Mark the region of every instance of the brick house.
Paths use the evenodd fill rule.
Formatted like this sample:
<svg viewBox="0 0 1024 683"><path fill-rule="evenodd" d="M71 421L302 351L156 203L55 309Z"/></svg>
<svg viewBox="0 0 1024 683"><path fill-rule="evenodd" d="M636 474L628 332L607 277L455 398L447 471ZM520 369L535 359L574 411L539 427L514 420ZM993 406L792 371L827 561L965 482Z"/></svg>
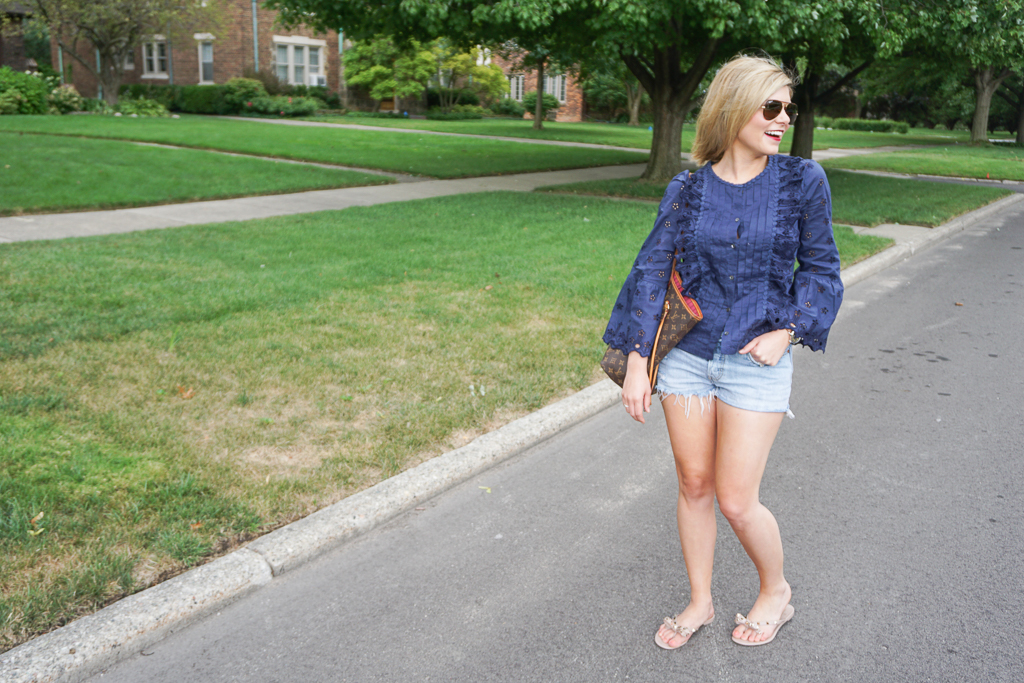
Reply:
<svg viewBox="0 0 1024 683"><path fill-rule="evenodd" d="M553 119L560 122L579 122L583 120L584 106L583 92L575 76L571 73L551 74L544 75L544 92L553 95L561 104ZM537 70L524 70L495 55L492 60L501 67L510 83L510 97L522 102L524 94L537 89ZM532 120L533 116L532 112L527 112L524 118Z"/></svg>
<svg viewBox="0 0 1024 683"><path fill-rule="evenodd" d="M222 84L250 69L274 71L281 80L290 84L325 85L329 90L339 91L341 84L341 65L339 51L339 35L335 32L315 33L300 26L293 30L285 30L276 24L278 12L264 8L255 0L226 0L222 28L194 33L190 38L173 40L162 34L150 35L126 62L122 84L161 83L183 85ZM86 97L98 97L97 80L69 55L61 55L57 43L52 41L53 65L63 65L66 78Z"/></svg>
<svg viewBox="0 0 1024 683"><path fill-rule="evenodd" d="M21 34L20 28L29 13L27 9L17 3L5 4L0 11L3 17L0 21L0 26L5 26L0 32L0 66L7 66L18 71L24 71L29 67L25 52L24 38Z"/></svg>

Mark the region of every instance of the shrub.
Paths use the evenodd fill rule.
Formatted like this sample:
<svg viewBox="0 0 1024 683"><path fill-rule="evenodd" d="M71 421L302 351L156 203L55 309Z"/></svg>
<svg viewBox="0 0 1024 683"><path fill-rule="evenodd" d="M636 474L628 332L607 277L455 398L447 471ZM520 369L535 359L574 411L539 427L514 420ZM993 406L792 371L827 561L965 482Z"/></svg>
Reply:
<svg viewBox="0 0 1024 683"><path fill-rule="evenodd" d="M278 79L275 72L269 71L255 71L250 67L246 67L243 71L243 77L247 79L257 80L261 82L266 92L270 96L275 96L291 93L292 87Z"/></svg>
<svg viewBox="0 0 1024 683"><path fill-rule="evenodd" d="M816 116L814 120L815 127L826 128L830 128L834 127L834 119L830 117L826 116Z"/></svg>
<svg viewBox="0 0 1024 683"><path fill-rule="evenodd" d="M82 105L82 111L100 114L113 114L115 110L102 99L84 98Z"/></svg>
<svg viewBox="0 0 1024 683"><path fill-rule="evenodd" d="M83 99L79 94L73 85L68 84L53 89L48 97L48 103L51 109L60 114L64 114L80 110L84 107Z"/></svg>
<svg viewBox="0 0 1024 683"><path fill-rule="evenodd" d="M337 109L341 109L341 99L339 94L329 90L324 86L313 86L297 85L292 87L291 95L295 96L316 98L324 103L324 108Z"/></svg>
<svg viewBox="0 0 1024 683"><path fill-rule="evenodd" d="M909 132L909 123L886 120L856 119L837 118L831 121L831 127L840 130L849 130L875 132L896 133L905 134Z"/></svg>
<svg viewBox="0 0 1024 683"><path fill-rule="evenodd" d="M224 102L233 112L242 112L246 102L270 96L262 82L256 79L248 78L231 78L224 86Z"/></svg>
<svg viewBox="0 0 1024 683"><path fill-rule="evenodd" d="M309 116L314 114L318 107L318 102L313 98L278 96L280 97L260 97L244 103L243 108L243 113L249 113L279 116Z"/></svg>
<svg viewBox="0 0 1024 683"><path fill-rule="evenodd" d="M226 103L225 98L228 85L190 85L182 87L178 98L177 109L183 112L205 114L224 114L233 112L231 107Z"/></svg>
<svg viewBox="0 0 1024 683"><path fill-rule="evenodd" d="M143 98L136 99L128 98L123 98L119 100L118 111L124 115L133 116L149 117L158 116L169 116L168 109L161 103L151 99Z"/></svg>
<svg viewBox="0 0 1024 683"><path fill-rule="evenodd" d="M442 106L441 95L450 96L452 100L457 91L451 88L439 88L431 87L427 89L427 102L428 108L438 108ZM471 90L467 89L463 89L458 94L458 104L480 106L479 96Z"/></svg>
<svg viewBox="0 0 1024 683"><path fill-rule="evenodd" d="M119 90L120 97L126 96L134 100L144 98L158 102L169 110L180 110L180 98L182 86L165 84L132 84L130 85L122 85Z"/></svg>
<svg viewBox="0 0 1024 683"><path fill-rule="evenodd" d="M426 118L429 120L452 121L460 120L483 119L483 113L468 111L457 112L455 111L446 113L439 108L429 110L426 114Z"/></svg>
<svg viewBox="0 0 1024 683"><path fill-rule="evenodd" d="M406 118L403 114L392 112L372 112L352 111L347 114L347 116L369 118L387 118L391 119Z"/></svg>
<svg viewBox="0 0 1024 683"><path fill-rule="evenodd" d="M522 118L526 110L524 105L520 102L511 98L503 98L492 103L490 108L495 114L517 118Z"/></svg>
<svg viewBox="0 0 1024 683"><path fill-rule="evenodd" d="M50 92L58 84L49 82L44 76L16 71L8 67L0 67L0 95L4 102L0 113L15 114L46 114L49 108L47 99Z"/></svg>
<svg viewBox="0 0 1024 683"><path fill-rule="evenodd" d="M543 116L542 118L546 117L549 111L556 110L560 107L559 101L552 95L548 93L544 93L542 98ZM523 105L526 112L532 114L535 112L537 91L531 91L524 94Z"/></svg>

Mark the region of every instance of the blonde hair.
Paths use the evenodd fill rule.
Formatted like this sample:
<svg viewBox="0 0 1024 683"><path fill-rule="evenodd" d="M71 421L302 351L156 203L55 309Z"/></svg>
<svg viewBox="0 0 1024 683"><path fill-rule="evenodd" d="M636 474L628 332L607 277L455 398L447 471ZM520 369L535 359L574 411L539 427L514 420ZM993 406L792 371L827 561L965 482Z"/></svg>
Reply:
<svg viewBox="0 0 1024 683"><path fill-rule="evenodd" d="M769 56L738 55L721 67L716 74L708 90L696 124L696 134L690 155L699 165L718 162L736 139L740 131L753 115L770 96L782 87L794 88L797 79Z"/></svg>

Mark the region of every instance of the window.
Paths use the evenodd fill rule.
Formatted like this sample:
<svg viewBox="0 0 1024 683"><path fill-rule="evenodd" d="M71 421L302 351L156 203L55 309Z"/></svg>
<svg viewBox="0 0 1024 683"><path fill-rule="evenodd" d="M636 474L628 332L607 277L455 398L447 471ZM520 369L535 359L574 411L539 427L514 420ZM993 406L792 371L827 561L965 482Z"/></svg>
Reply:
<svg viewBox="0 0 1024 683"><path fill-rule="evenodd" d="M510 92L509 97L517 101L522 101L524 93L524 75L514 75L509 77L510 87Z"/></svg>
<svg viewBox="0 0 1024 683"><path fill-rule="evenodd" d="M200 83L214 83L213 66L213 42L199 42L200 66Z"/></svg>
<svg viewBox="0 0 1024 683"><path fill-rule="evenodd" d="M162 36L156 36L152 41L143 43L143 47L144 77L155 78L168 78L168 57L167 44Z"/></svg>
<svg viewBox="0 0 1024 683"><path fill-rule="evenodd" d="M326 41L306 38L298 36L274 36L275 73L280 81L294 85L326 85L324 63L323 59L326 47Z"/></svg>
<svg viewBox="0 0 1024 683"><path fill-rule="evenodd" d="M566 90L565 75L550 76L545 75L544 80L544 92L555 96L558 101L564 103L566 100Z"/></svg>
<svg viewBox="0 0 1024 683"><path fill-rule="evenodd" d="M126 70L134 70L135 68L134 49L125 55L124 68Z"/></svg>

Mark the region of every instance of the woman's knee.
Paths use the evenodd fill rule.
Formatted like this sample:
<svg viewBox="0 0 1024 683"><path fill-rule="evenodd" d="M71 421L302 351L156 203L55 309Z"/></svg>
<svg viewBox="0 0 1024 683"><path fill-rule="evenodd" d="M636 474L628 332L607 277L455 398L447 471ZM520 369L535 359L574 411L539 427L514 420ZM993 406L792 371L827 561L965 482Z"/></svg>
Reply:
<svg viewBox="0 0 1024 683"><path fill-rule="evenodd" d="M689 501L713 500L715 493L715 480L713 474L693 472L685 472L679 474L679 481L680 493L682 497Z"/></svg>
<svg viewBox="0 0 1024 683"><path fill-rule="evenodd" d="M744 526L756 513L761 506L757 497L719 489L717 496L719 508L723 515L733 527Z"/></svg>

